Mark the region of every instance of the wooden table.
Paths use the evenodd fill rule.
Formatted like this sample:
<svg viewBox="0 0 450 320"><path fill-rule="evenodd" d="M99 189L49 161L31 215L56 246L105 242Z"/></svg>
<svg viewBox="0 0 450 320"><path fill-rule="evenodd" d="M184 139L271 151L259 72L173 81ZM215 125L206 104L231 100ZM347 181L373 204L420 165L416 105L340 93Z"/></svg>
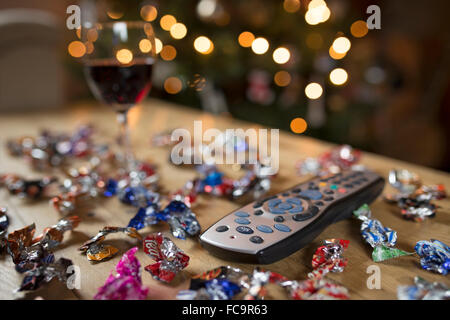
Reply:
<svg viewBox="0 0 450 320"><path fill-rule="evenodd" d="M325 238L341 238L350 240L350 245L345 255L350 262L343 273L331 274L330 278L348 288L352 299L396 299L397 286L412 284L414 276L418 275L430 281L450 282L446 277L421 270L418 256L408 256L377 264L381 272L381 289L367 289L367 280L370 275L366 272L368 267L375 264L370 258L371 248L362 241L359 230L360 222L350 219L330 226L308 246L285 259L264 267L282 274L291 279L303 280L311 269L312 254ZM81 270L81 290L69 290L55 280L41 290L24 295L12 293L20 284L22 276L15 271L10 257L5 255L0 258L0 299L25 298L30 299L40 296L46 299L91 299L127 249L137 245L136 241L121 234L109 236L106 240L119 248L121 252L109 261L93 264L77 250L81 243L94 235L106 225L125 226L137 210L121 204L117 199L107 199L94 204L93 209L94 215L78 212L83 221L75 231L67 233L63 243L55 252L57 258L63 256L72 260ZM217 117L160 101L148 100L145 105L132 110L130 116L133 144L138 158L151 161L159 166L160 183L167 190L175 190L197 175L193 169L178 168L168 164L168 149L151 147L150 140L152 134L165 129L183 128L192 129L194 120L202 120L204 129L215 127L222 130L228 128L260 128L259 126L225 117ZM23 114L1 114L0 119L0 135L2 145L7 138L25 135L35 135L43 128L67 132L82 123L93 122L97 127L97 136L102 141L112 141L118 132L114 114L109 110L88 103L71 107L65 110ZM439 201L440 208L436 217L420 223L404 220L396 206L389 205L379 199L371 205L375 217L398 232L398 248L412 252L417 241L435 238L449 244L450 200ZM178 290L187 288L189 276L223 265L230 265L250 271L256 266L229 262L210 256L195 239L182 240L174 239L175 243L191 256L190 265L176 279L172 285L163 285L153 280L147 272L143 271L143 282L150 287L150 299L173 299ZM309 178L296 176L295 163L300 159L318 155L332 147L330 144L303 136L282 132L280 136L280 171L269 194L279 192ZM45 227L55 224L61 216L45 201L33 203L8 194L3 188L0 192L0 205L8 207L11 220L10 232L36 222L38 235ZM418 173L426 184L443 183L450 189L450 174L368 153L363 153L362 163L385 177L391 168L406 168ZM201 196L193 208L204 230L225 214L235 209L240 205L224 199ZM40 177L45 173L32 171L23 160L10 157L2 146L0 151L1 167L0 172L18 173L28 177ZM143 235L153 232L162 231L171 237L167 225L161 224L141 230ZM138 256L143 266L152 262L140 249ZM284 294L280 289L271 298L285 299ZM384 192L393 191L388 185Z"/></svg>

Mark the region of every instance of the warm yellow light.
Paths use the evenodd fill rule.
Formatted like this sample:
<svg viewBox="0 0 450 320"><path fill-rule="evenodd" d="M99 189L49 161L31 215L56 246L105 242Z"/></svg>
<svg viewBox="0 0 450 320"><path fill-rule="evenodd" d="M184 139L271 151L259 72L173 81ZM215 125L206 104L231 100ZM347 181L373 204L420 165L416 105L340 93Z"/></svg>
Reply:
<svg viewBox="0 0 450 320"><path fill-rule="evenodd" d="M88 41L84 43L84 44L86 48L86 52L87 54L91 54L93 53L95 48L94 47L93 43Z"/></svg>
<svg viewBox="0 0 450 320"><path fill-rule="evenodd" d="M292 120L290 125L292 132L299 134L300 134L306 131L308 126L306 121L302 118L296 118Z"/></svg>
<svg viewBox="0 0 450 320"><path fill-rule="evenodd" d="M86 53L86 48L84 44L82 42L78 41L72 41L68 46L68 51L70 55L76 58L79 58L85 55Z"/></svg>
<svg viewBox="0 0 450 320"><path fill-rule="evenodd" d="M140 13L143 20L150 22L155 20L157 16L158 13L156 8L154 6L150 5L144 5L141 9Z"/></svg>
<svg viewBox="0 0 450 320"><path fill-rule="evenodd" d="M160 24L163 30L170 31L171 27L175 24L177 23L176 19L174 16L170 15L166 15L162 17L160 21Z"/></svg>
<svg viewBox="0 0 450 320"><path fill-rule="evenodd" d="M336 60L339 60L345 57L346 55L346 53L341 54L334 51L333 47L331 46L329 50L329 53L330 57Z"/></svg>
<svg viewBox="0 0 450 320"><path fill-rule="evenodd" d="M319 7L326 6L326 2L323 0L312 0L308 5L308 10L309 10Z"/></svg>
<svg viewBox="0 0 450 320"><path fill-rule="evenodd" d="M279 71L275 74L274 79L275 84L281 87L284 87L289 85L291 81L291 77L289 73L286 71Z"/></svg>
<svg viewBox="0 0 450 320"><path fill-rule="evenodd" d="M251 47L252 44L255 39L255 37L251 32L245 31L239 35L238 40L239 44L243 47Z"/></svg>
<svg viewBox="0 0 450 320"><path fill-rule="evenodd" d="M107 14L111 19L115 19L115 20L119 19L123 17L124 13L119 11L108 11Z"/></svg>
<svg viewBox="0 0 450 320"><path fill-rule="evenodd" d="M350 49L351 45L351 43L349 39L345 37L337 37L339 38L335 39L332 45L334 51L339 54L343 54L347 53Z"/></svg>
<svg viewBox="0 0 450 320"><path fill-rule="evenodd" d="M162 51L163 45L162 41L158 38L155 38L155 48L156 54L158 54Z"/></svg>
<svg viewBox="0 0 450 320"><path fill-rule="evenodd" d="M300 8L300 0L285 0L283 4L283 7L286 12L292 13L297 12Z"/></svg>
<svg viewBox="0 0 450 320"><path fill-rule="evenodd" d="M322 23L326 21L330 18L331 12L327 6L323 5L324 6L318 6L308 10L305 15L305 19L308 24L312 25L316 25L320 23Z"/></svg>
<svg viewBox="0 0 450 320"><path fill-rule="evenodd" d="M96 29L90 29L89 31L88 29L87 36L87 40L91 42L95 42L98 38L98 33Z"/></svg>
<svg viewBox="0 0 450 320"><path fill-rule="evenodd" d="M164 83L164 89L170 94L175 94L179 93L182 89L183 86L181 81L179 78L175 77L170 77L166 79Z"/></svg>
<svg viewBox="0 0 450 320"><path fill-rule="evenodd" d="M170 61L176 58L177 53L176 48L170 45L165 45L167 46L164 46L160 54L161 58L166 61Z"/></svg>
<svg viewBox="0 0 450 320"><path fill-rule="evenodd" d="M208 38L204 36L199 36L201 37L196 38L194 42L194 47L196 51L203 54L207 54L211 53L214 47L212 41Z"/></svg>
<svg viewBox="0 0 450 320"><path fill-rule="evenodd" d="M142 39L139 43L139 47L142 52L145 53L149 53L152 49L152 45L150 40L148 39Z"/></svg>
<svg viewBox="0 0 450 320"><path fill-rule="evenodd" d="M133 59L133 54L130 50L126 49L120 49L122 50L118 50L116 54L116 58L120 63L125 64L129 64Z"/></svg>
<svg viewBox="0 0 450 320"><path fill-rule="evenodd" d="M316 83L313 82L313 83L308 84L305 89L305 93L308 98L311 99L317 99L322 96L323 91L322 87L320 84Z"/></svg>
<svg viewBox="0 0 450 320"><path fill-rule="evenodd" d="M170 33L173 38L176 39L181 39L185 37L187 33L187 29L185 25L181 23L175 23L170 29Z"/></svg>
<svg viewBox="0 0 450 320"><path fill-rule="evenodd" d="M340 85L345 84L348 78L348 74L344 69L340 68L335 68L337 69L332 70L329 76L331 82L336 85Z"/></svg>
<svg viewBox="0 0 450 320"><path fill-rule="evenodd" d="M269 48L269 43L265 38L261 37L258 37L260 38L256 38L252 43L252 46L251 46L254 53L259 55L263 54L267 52Z"/></svg>
<svg viewBox="0 0 450 320"><path fill-rule="evenodd" d="M81 31L82 31L81 27L76 29L76 34L79 40L80 38L81 40Z"/></svg>
<svg viewBox="0 0 450 320"><path fill-rule="evenodd" d="M291 55L289 50L288 49L283 47L278 47L273 53L273 59L276 63L280 64L284 64L288 62L290 58Z"/></svg>
<svg viewBox="0 0 450 320"><path fill-rule="evenodd" d="M352 24L350 29L351 33L354 37L359 38L364 37L368 32L367 22L365 21L359 20L357 21L356 21Z"/></svg>

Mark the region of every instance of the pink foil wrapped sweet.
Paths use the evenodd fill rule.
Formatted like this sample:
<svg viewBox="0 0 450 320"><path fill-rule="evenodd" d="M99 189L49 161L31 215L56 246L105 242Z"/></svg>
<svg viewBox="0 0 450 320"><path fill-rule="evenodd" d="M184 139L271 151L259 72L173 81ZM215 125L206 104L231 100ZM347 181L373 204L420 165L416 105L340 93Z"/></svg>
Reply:
<svg viewBox="0 0 450 320"><path fill-rule="evenodd" d="M125 253L117 265L116 268L117 275L110 274L105 283L102 287L100 287L97 293L94 297L95 300L145 300L149 289L142 285L141 274L140 269L141 265L135 255L139 247L134 247Z"/></svg>

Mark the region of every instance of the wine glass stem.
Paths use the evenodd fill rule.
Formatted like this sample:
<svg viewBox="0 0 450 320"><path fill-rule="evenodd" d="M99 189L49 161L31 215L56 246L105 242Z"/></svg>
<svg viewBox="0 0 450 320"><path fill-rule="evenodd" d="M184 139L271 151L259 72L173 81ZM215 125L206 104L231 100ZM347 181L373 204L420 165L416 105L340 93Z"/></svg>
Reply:
<svg viewBox="0 0 450 320"><path fill-rule="evenodd" d="M131 146L130 137L128 119L128 111L122 111L117 113L117 118L120 128L120 133L119 140L123 150L124 151L125 163L128 173L134 171L135 167L135 158Z"/></svg>

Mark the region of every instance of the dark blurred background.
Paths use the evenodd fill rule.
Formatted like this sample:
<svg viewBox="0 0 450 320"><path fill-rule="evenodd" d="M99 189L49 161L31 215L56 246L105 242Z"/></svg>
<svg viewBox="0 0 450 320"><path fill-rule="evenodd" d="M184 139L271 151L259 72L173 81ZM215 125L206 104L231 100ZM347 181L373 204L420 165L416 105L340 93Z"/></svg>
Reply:
<svg viewBox="0 0 450 320"><path fill-rule="evenodd" d="M450 171L450 34L449 20L450 4L448 0L421 1L417 0L376 1L356 0L337 0L315 1L311 7L310 0L195 0L149 1L123 0L111 2L110 19L144 20L152 23L160 42L157 46L160 56L154 75L154 86L151 96L211 112L239 118L290 131L291 120L300 117L306 120L309 128L302 134L337 143L347 143L364 150L444 170ZM79 56L89 52L89 43L81 43L85 47L80 54L80 41L75 30L66 29L66 7L83 1L47 0L1 0L0 8L0 112L20 112L45 108L62 108L78 100L93 99L85 83ZM381 30L367 30L367 7L374 4L381 8ZM333 41L340 36L349 38L351 49L341 54L333 50ZM323 91L304 91L310 82L318 83ZM330 79L330 71L342 67L341 73ZM208 39L194 46L195 39L202 36ZM261 39L250 48L254 36ZM279 46L287 50L273 54ZM177 28L171 28L175 22L180 23ZM184 36L183 25L187 31Z"/></svg>

